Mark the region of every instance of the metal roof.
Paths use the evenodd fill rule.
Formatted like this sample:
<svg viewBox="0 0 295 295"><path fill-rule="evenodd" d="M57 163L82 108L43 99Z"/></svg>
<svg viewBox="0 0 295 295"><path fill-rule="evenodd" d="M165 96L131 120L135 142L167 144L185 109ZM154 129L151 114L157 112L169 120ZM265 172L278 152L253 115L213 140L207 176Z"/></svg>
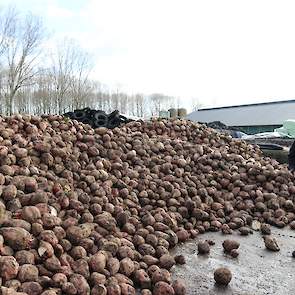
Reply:
<svg viewBox="0 0 295 295"><path fill-rule="evenodd" d="M295 99L291 99L293 100L284 100L278 101L264 102L249 104L236 105L228 106L210 107L201 108L198 110L206 110L217 109L234 108L238 107L255 106L266 105L275 104L294 103L295 101Z"/></svg>
<svg viewBox="0 0 295 295"><path fill-rule="evenodd" d="M215 108L204 108L194 112L188 114L187 118L194 121L203 122L221 121L223 123L229 126L252 126L275 125L282 125L285 120L290 119L295 119L295 100L289 100L287 101L279 101L273 102L252 104L232 106L221 107Z"/></svg>

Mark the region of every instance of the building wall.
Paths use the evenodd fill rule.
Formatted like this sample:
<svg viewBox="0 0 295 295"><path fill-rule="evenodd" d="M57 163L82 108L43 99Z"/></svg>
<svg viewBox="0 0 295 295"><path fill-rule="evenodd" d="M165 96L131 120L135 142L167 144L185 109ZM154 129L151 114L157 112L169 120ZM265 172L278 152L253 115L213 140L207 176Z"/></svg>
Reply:
<svg viewBox="0 0 295 295"><path fill-rule="evenodd" d="M274 126L282 125L285 120L291 119L295 119L295 100L291 101L287 101L267 103L248 105L203 109L188 114L187 118L194 121L202 122L207 123L215 121L219 121L229 126L245 126L243 127L252 126ZM260 130L273 131L267 128L267 129L261 128Z"/></svg>

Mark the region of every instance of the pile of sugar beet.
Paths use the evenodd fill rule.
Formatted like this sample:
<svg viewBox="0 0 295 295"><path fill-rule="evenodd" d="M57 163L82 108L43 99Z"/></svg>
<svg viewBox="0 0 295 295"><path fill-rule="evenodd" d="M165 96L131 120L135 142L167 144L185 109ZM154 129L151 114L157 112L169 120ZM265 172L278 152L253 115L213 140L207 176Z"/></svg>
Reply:
<svg viewBox="0 0 295 295"><path fill-rule="evenodd" d="M295 195L294 177L286 168L270 158L264 158L258 148L199 124L183 120L153 120L146 122L132 122L112 130L101 128L95 129L64 117L51 115L42 117L14 115L10 117L0 117L0 260L1 294L6 295L52 295L56 294L127 295L136 294L137 290L144 295L183 295L186 288L180 280L172 281L170 271L176 260L169 254L169 250L178 244L208 231L220 231L227 233L242 227L249 227L254 219L283 228L295 219L293 199Z"/></svg>

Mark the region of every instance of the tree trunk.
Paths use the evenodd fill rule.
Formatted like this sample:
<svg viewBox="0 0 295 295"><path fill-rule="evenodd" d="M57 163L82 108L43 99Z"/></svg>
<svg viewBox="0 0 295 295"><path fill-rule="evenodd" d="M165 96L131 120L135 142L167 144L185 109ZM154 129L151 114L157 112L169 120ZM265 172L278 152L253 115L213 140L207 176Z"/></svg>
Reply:
<svg viewBox="0 0 295 295"><path fill-rule="evenodd" d="M7 101L8 105L7 106L7 115L10 115L10 117L13 113L13 102L16 92L14 89L11 89L9 95L8 93Z"/></svg>
<svg viewBox="0 0 295 295"><path fill-rule="evenodd" d="M11 116L13 113L13 101L14 95L12 92L9 97L9 115Z"/></svg>

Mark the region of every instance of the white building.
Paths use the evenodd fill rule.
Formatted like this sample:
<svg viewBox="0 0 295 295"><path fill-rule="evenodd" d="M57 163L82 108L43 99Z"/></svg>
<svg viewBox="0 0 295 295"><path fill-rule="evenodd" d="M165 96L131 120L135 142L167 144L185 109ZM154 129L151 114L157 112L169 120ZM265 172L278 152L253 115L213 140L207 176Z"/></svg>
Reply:
<svg viewBox="0 0 295 295"><path fill-rule="evenodd" d="M262 132L272 131L276 128L281 127L284 121L288 119L295 119L295 100L288 100L284 101L280 101L263 103L250 104L212 108L202 108L187 115L187 118L194 121L205 123L216 121L220 121L228 126L234 127L238 127L246 133L251 134Z"/></svg>

